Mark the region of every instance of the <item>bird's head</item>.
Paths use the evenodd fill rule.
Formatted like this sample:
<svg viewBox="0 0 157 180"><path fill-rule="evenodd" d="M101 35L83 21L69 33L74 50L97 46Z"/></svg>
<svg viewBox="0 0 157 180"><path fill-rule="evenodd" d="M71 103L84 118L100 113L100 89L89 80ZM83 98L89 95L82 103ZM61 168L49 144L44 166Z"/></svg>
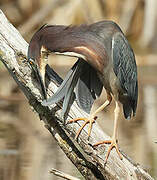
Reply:
<svg viewBox="0 0 157 180"><path fill-rule="evenodd" d="M42 92L44 98L45 100L47 96L46 96L45 79L45 69L48 62L48 53L46 49L43 45L42 47L42 39L40 37L40 33L35 33L32 38L29 44L28 51L28 57L29 63L31 66L32 70L36 76L37 79L40 84Z"/></svg>

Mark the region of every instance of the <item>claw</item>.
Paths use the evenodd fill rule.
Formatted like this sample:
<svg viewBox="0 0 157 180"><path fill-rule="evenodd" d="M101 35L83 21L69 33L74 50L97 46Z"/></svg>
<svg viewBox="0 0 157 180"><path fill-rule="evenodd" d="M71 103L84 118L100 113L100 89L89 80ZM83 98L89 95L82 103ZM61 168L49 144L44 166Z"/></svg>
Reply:
<svg viewBox="0 0 157 180"><path fill-rule="evenodd" d="M91 132L93 123L95 122L96 118L78 118L70 120L66 123L69 124L75 122L82 121L80 120L84 121L83 125L82 125L76 134L75 139L77 139L84 127L89 123L88 134L88 139L90 136Z"/></svg>
<svg viewBox="0 0 157 180"><path fill-rule="evenodd" d="M106 164L109 156L112 149L115 148L117 153L122 161L123 157L119 150L118 146L117 141L116 139L111 139L113 140L107 140L99 142L93 145L93 147L103 144L110 144L109 148L107 152L105 160L105 164Z"/></svg>

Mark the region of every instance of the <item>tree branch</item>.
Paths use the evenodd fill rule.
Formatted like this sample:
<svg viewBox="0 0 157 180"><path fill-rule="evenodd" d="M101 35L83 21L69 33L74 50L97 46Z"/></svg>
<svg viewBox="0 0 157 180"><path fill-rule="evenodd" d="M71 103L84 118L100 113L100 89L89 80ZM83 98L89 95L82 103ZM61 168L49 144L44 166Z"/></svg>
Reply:
<svg viewBox="0 0 157 180"><path fill-rule="evenodd" d="M107 139L109 138L100 128L97 123L94 124L90 139L87 139L87 134L86 127L79 137L77 142L73 139L81 123L78 123L66 125L63 124L63 120L61 117L61 104L56 104L50 107L43 107L41 104L42 98L40 92L39 86L33 74L26 58L26 56L28 45L19 33L7 20L1 10L0 12L0 59L4 64L8 70L10 74L14 79L21 89L27 98L30 104L38 114L40 118L44 121L46 127L53 136L62 150L73 163L86 179L97 179L118 180L125 179L142 180L146 179L148 180L152 180L149 174L143 170L140 166L134 163L123 153L124 157L123 160L120 160L117 154L113 149L105 167L104 166L105 153L108 147L107 145L103 145L94 149L91 145L101 140ZM78 108L75 102L72 106L68 115L68 119L79 117L87 117L88 115ZM47 79L48 85L48 94L51 95L56 91L57 87L54 81L49 83Z"/></svg>
<svg viewBox="0 0 157 180"><path fill-rule="evenodd" d="M49 172L55 175L63 178L67 180L79 180L79 179L64 173L60 171L53 168L49 171Z"/></svg>

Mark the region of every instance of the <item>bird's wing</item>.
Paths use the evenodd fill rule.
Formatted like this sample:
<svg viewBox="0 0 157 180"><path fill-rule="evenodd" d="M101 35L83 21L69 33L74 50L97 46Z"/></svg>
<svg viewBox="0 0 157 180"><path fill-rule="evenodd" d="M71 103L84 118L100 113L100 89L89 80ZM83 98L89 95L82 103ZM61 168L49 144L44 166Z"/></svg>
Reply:
<svg viewBox="0 0 157 180"><path fill-rule="evenodd" d="M54 81L54 82L58 84L56 85L61 85L63 81L63 79L50 67L47 63L46 68L46 75L50 81Z"/></svg>
<svg viewBox="0 0 157 180"><path fill-rule="evenodd" d="M133 109L133 113L135 113L137 104L138 91L137 76L137 68L135 58L133 51L125 37L124 37L122 33L117 33L113 36L112 43L112 53L113 65L113 69L120 83L121 87L126 93L130 100L131 108Z"/></svg>
<svg viewBox="0 0 157 180"><path fill-rule="evenodd" d="M84 110L85 112L90 113L91 109L92 106L95 99L100 96L100 95L102 91L103 86L99 79L97 75L97 73L93 67L91 66L86 62L84 62L84 64L80 78L78 80L75 91L76 95L77 104L78 104L80 108Z"/></svg>
<svg viewBox="0 0 157 180"><path fill-rule="evenodd" d="M81 67L83 62L79 60L74 64L75 65L71 68L73 69L73 73L71 75L70 79L67 81L66 86L64 99L63 104L62 115L65 119L66 117L68 112L75 98L75 97L74 95L74 99L72 95L74 94L75 96L74 91L74 89L77 83L81 73L82 69L82 67Z"/></svg>
<svg viewBox="0 0 157 180"><path fill-rule="evenodd" d="M63 105L62 115L65 117L75 98L77 101L77 103L81 109L83 109L85 112L90 113L91 108L95 99L100 96L103 86L98 77L96 72L93 67L88 64L88 63L81 59L79 59L70 70L54 95L48 99L43 101L41 105L47 106L58 102L64 98ZM47 69L52 80L56 80L56 73L47 67ZM74 91L74 87L75 89L75 94ZM58 75L57 78L58 80Z"/></svg>
<svg viewBox="0 0 157 180"><path fill-rule="evenodd" d="M67 88L69 88L69 85L72 83L70 83L73 79L73 77L76 72L77 63L74 64L74 65L67 74L64 80L59 87L53 96L48 99L43 101L42 104L42 105L47 106L52 104L57 103L64 98L66 91ZM51 79L55 79L55 74L53 73L51 73Z"/></svg>

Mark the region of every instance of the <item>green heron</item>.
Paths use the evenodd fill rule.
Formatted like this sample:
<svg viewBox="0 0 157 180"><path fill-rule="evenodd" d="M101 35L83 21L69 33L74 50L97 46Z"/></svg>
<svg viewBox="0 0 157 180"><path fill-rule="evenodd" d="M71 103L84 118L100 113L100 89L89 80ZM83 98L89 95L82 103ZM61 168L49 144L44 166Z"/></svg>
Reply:
<svg viewBox="0 0 157 180"><path fill-rule="evenodd" d="M134 54L132 49L120 28L117 24L111 21L103 21L88 25L73 26L53 25L47 25L40 28L33 36L30 42L28 52L28 58L32 67L36 73L38 78L40 81L44 97L46 99L45 80L45 68L47 64L48 55L51 53L68 56L71 56L79 58L67 75L55 94L50 98L43 101L42 105L46 106L59 101L64 98L63 105L63 115L64 115L75 97L79 106L84 110L89 113L95 99L100 96L103 86L107 94L107 100L93 113L87 118L79 118L70 120L68 123L76 122L80 120L84 120L84 123L77 133L76 139L85 125L89 123L88 136L89 137L91 132L92 126L96 118L97 113L101 111L110 104L113 98L115 102L114 119L114 128L111 140L106 140L93 145L95 146L106 143L106 144L110 144L105 161L106 162L112 149L115 148L115 149L122 160L122 155L119 150L117 142L117 129L121 105L123 109L124 117L128 119L135 115L136 111L138 95L137 68Z"/></svg>

